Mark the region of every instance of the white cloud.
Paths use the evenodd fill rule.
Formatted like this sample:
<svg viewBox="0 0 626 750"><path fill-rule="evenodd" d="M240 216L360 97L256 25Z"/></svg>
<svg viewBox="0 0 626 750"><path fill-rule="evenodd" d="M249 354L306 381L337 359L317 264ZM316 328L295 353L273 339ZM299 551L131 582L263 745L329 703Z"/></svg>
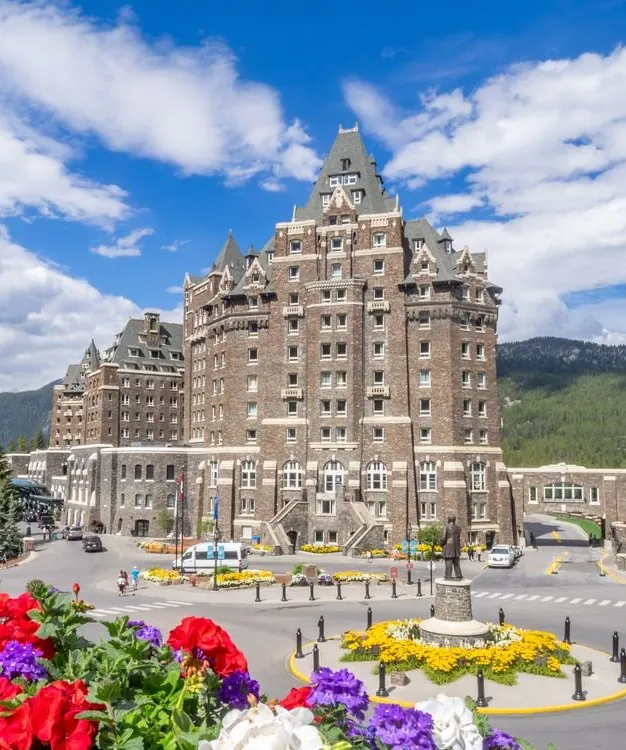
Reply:
<svg viewBox="0 0 626 750"><path fill-rule="evenodd" d="M124 191L115 185L101 185L68 170L67 163L72 157L72 151L60 143L40 135L2 110L0 104L0 215L22 214L25 210L32 209L49 217L62 215L69 219L100 224L107 226L126 217L129 212Z"/></svg>
<svg viewBox="0 0 626 750"><path fill-rule="evenodd" d="M183 286L169 286L166 291L171 294L182 294L183 290Z"/></svg>
<svg viewBox="0 0 626 750"><path fill-rule="evenodd" d="M435 221L447 223L455 239L477 251L489 248L489 276L504 288L500 330L505 338L552 334L616 341L624 336L626 301L618 300L571 309L561 301L572 292L626 283L626 98L619 94L626 89L626 50L619 48L609 55L586 54L574 59L544 61L516 66L484 82L468 95L456 91L423 95L417 112L403 112L373 87L359 81L345 84L346 99L364 125L389 147L393 156L384 171L389 181L437 189L436 179L454 183L454 194L435 195L426 202ZM460 220L459 216L480 206L489 218Z"/></svg>
<svg viewBox="0 0 626 750"><path fill-rule="evenodd" d="M0 0L0 74L3 91L51 114L74 131L98 136L109 149L171 163L187 174L221 173L232 183L262 172L311 181L320 162L308 145L309 139L299 122L289 125L285 120L277 91L264 84L240 79L233 54L223 44L207 41L198 47L175 46L170 40L147 41L132 25L132 17L122 14L116 25L101 25L74 10L48 2L27 3Z"/></svg>
<svg viewBox="0 0 626 750"><path fill-rule="evenodd" d="M114 241L112 245L101 245L91 249L91 253L112 259L123 257L135 257L141 255L140 240L155 233L152 228L139 228L133 230L126 235L118 238Z"/></svg>
<svg viewBox="0 0 626 750"><path fill-rule="evenodd" d="M161 246L161 249L171 253L177 252L184 246L189 243L189 240L183 239L185 240L175 240L168 244Z"/></svg>

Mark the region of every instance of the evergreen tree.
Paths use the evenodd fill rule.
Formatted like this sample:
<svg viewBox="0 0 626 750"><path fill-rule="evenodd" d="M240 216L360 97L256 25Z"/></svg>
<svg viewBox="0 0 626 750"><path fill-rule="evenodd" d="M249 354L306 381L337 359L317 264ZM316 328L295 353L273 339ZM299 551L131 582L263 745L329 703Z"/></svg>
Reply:
<svg viewBox="0 0 626 750"><path fill-rule="evenodd" d="M9 443L7 452L10 453L15 453L17 450L17 446L16 442L13 438Z"/></svg>
<svg viewBox="0 0 626 750"><path fill-rule="evenodd" d="M18 523L20 515L18 493L11 483L11 470L4 455L0 453L0 558L8 559L18 555L21 548L21 540L18 528Z"/></svg>
<svg viewBox="0 0 626 750"><path fill-rule="evenodd" d="M28 452L28 445L26 440L24 436L20 435L17 440L17 448L19 452L24 453Z"/></svg>
<svg viewBox="0 0 626 750"><path fill-rule="evenodd" d="M40 430L34 440L34 450L41 450L46 447L46 443L45 438L42 431Z"/></svg>

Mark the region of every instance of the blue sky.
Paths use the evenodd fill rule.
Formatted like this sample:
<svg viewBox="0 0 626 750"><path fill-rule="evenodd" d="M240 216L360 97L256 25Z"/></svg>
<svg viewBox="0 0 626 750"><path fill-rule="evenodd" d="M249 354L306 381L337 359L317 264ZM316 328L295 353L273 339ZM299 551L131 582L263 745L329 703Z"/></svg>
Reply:
<svg viewBox="0 0 626 750"><path fill-rule="evenodd" d="M489 251L491 277L506 288L500 326L503 339L555 334L616 343L625 342L626 116L626 56L621 49L626 19L626 2L428 3L374 3L367 0L340 10L297 3L207 3L196 0L68 3L0 1L0 357L0 391L35 387L59 376L93 336L102 348L127 317L148 307L161 309L169 319L180 319L180 287L185 272L197 273L209 266L231 228L242 248L265 243L276 221L289 219L293 204L304 202L321 159L330 147L339 123L351 127L356 120L384 172L389 192L399 192L406 218L427 215L436 226L449 225L458 247Z"/></svg>

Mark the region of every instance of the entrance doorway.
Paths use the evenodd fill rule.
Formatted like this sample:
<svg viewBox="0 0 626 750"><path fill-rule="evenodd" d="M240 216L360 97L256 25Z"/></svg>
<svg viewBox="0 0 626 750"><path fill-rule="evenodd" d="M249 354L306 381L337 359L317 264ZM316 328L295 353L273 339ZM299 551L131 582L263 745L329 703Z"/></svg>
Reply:
<svg viewBox="0 0 626 750"><path fill-rule="evenodd" d="M138 519L135 523L135 536L140 537L147 537L149 532L149 521L145 519Z"/></svg>
<svg viewBox="0 0 626 750"><path fill-rule="evenodd" d="M289 544L295 554L297 542L298 536L298 532L293 529L287 532L287 536L289 540Z"/></svg>

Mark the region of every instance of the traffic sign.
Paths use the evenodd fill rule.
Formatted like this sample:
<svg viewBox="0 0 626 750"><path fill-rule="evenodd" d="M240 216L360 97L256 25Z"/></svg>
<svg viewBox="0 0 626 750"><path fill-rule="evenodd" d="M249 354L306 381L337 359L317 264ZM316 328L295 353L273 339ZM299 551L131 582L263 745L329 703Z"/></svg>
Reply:
<svg viewBox="0 0 626 750"><path fill-rule="evenodd" d="M391 567L390 572L390 576L392 579L396 579L398 576L398 568L396 567Z"/></svg>
<svg viewBox="0 0 626 750"><path fill-rule="evenodd" d="M208 544L207 547L207 558L210 559L214 559L215 554L214 545L212 544Z"/></svg>
<svg viewBox="0 0 626 750"><path fill-rule="evenodd" d="M405 540L404 539L401 543L401 548L403 553L406 554L408 550L408 542Z"/></svg>
<svg viewBox="0 0 626 750"><path fill-rule="evenodd" d="M225 557L225 547L223 544L219 544L217 549L218 551L218 559L223 560Z"/></svg>
<svg viewBox="0 0 626 750"><path fill-rule="evenodd" d="M415 540L411 540L410 543L410 548L411 552L415 552L417 549L417 543Z"/></svg>
<svg viewBox="0 0 626 750"><path fill-rule="evenodd" d="M414 566L414 564L412 563L407 563L406 565L406 569L409 570L413 570Z"/></svg>

